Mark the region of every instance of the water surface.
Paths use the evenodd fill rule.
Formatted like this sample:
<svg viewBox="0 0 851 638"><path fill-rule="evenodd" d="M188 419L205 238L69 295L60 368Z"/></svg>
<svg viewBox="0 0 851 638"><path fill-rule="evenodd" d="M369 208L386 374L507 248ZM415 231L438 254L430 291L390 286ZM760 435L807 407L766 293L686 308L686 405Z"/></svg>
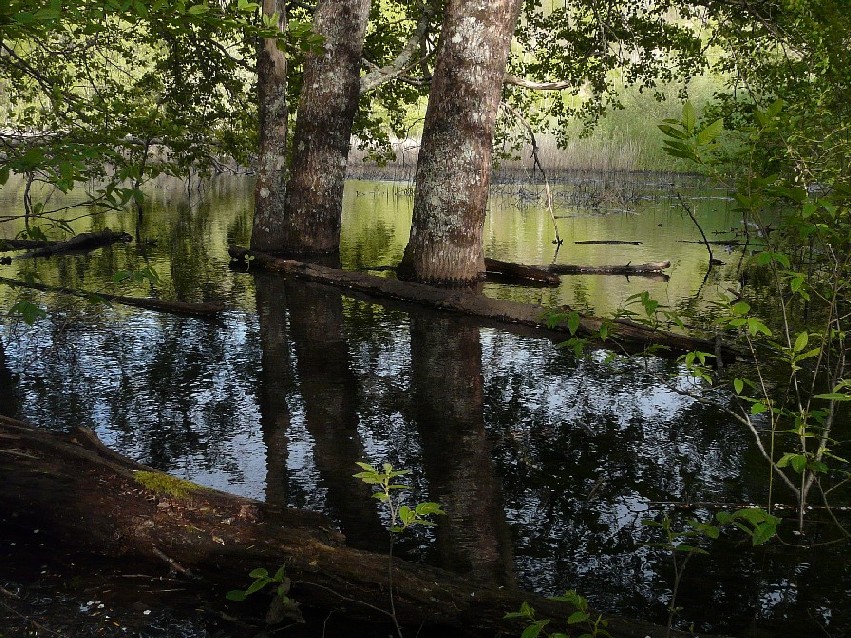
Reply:
<svg viewBox="0 0 851 638"><path fill-rule="evenodd" d="M223 301L229 309L219 321L184 318L1 287L2 308L24 297L47 309L48 317L31 327L7 320L2 329L0 410L47 428L90 427L111 447L141 462L203 484L250 497L322 511L336 519L351 545L384 552L387 519L365 486L352 478L356 461L385 462L412 470L410 499L440 501L450 514L435 528L414 533L401 544L406 555L493 582L519 584L551 595L575 588L603 610L665 622L673 575L668 554L641 520L684 515L708 518L722 506L765 502L768 471L742 427L681 391L698 392L723 404L729 397L700 385L675 361L650 357L630 359L595 350L580 359L547 339L405 305L384 306L344 295L337 289L227 268L227 243L249 243L252 184L247 177L188 185L162 180L149 191L150 210L139 225L134 215L97 215L72 222L78 232L108 228L130 232L138 241L88 253L0 266L0 276L87 289L191 301ZM484 229L487 256L526 263L620 264L671 259L670 280L598 276L565 277L556 290L486 284L486 295L611 312L643 289L671 307L702 315L734 280L737 249L716 249L728 264L706 275L708 256L694 226L681 207L680 193L711 238L730 238L738 225L724 194L683 178L664 186L656 176L640 175L629 180L588 177L556 187L555 212L563 244L556 253L552 218L541 206L541 187L502 184L495 190ZM734 535L708 546L712 555L693 559L678 597L680 626L745 635L808 635L822 625L835 636L850 629L846 602L851 585L843 545L815 552L774 545L756 550ZM346 188L341 261L347 269L394 265L401 257L410 226L411 200L399 184L353 181ZM112 284L114 272L155 269L160 282ZM0 192L0 214L17 210L21 186L13 181ZM575 245L588 240L640 241L640 245ZM0 227L8 237L19 231L23 222Z"/></svg>

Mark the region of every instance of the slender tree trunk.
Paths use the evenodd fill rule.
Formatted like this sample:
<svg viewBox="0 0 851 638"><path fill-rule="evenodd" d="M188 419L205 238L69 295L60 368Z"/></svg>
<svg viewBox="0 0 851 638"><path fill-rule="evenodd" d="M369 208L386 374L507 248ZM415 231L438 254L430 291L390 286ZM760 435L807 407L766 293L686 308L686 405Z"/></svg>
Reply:
<svg viewBox="0 0 851 638"><path fill-rule="evenodd" d="M17 404L15 383L11 373L6 364L3 344L0 340L0 415L12 417L16 417L18 408Z"/></svg>
<svg viewBox="0 0 851 638"><path fill-rule="evenodd" d="M371 0L319 0L314 16L314 31L324 38L323 52L308 54L296 121L290 178L278 249L291 254L327 254L339 251L343 189L353 121L358 104L360 91L360 65Z"/></svg>
<svg viewBox="0 0 851 638"><path fill-rule="evenodd" d="M398 274L402 278L435 283L468 283L479 279L485 270L482 236L491 170L492 139L511 40L521 5L521 0L448 0L417 166L416 186L411 233Z"/></svg>
<svg viewBox="0 0 851 638"><path fill-rule="evenodd" d="M258 79L259 121L260 143L255 198L254 224L252 229L251 246L258 250L274 251L281 250L280 238L283 231L283 225L286 188L287 120L286 87L286 58L274 39L265 39L260 46L257 65ZM279 14L279 28L283 33L286 29L285 0L263 0L263 15Z"/></svg>

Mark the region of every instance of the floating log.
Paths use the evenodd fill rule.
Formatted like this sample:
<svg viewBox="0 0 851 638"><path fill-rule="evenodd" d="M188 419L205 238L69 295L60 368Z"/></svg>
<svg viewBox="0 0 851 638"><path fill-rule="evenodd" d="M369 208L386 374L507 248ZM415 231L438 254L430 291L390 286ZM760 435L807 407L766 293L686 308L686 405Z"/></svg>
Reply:
<svg viewBox="0 0 851 638"><path fill-rule="evenodd" d="M652 262L637 264L628 263L623 265L612 265L594 266L563 264L553 264L546 267L551 273L564 274L592 274L625 275L658 274L671 266L670 260L660 262Z"/></svg>
<svg viewBox="0 0 851 638"><path fill-rule="evenodd" d="M519 633L518 625L503 620L506 612L516 610L527 600L541 616L563 622L574 610L519 589L472 581L451 572L345 546L344 540L324 515L302 510L283 508L209 489L153 470L107 449L90 430L80 427L68 434L37 429L0 415L0 502L18 526L27 523L38 526L44 536L61 542L63 551L76 549L139 562L164 564L184 576L202 580L219 593L245 581L247 572L260 566L284 565L293 586L290 596L308 608L331 610L345 606L352 617L387 622L389 618L388 568L392 569L395 612L399 623L415 632L421 627L449 626L469 636ZM611 617L607 628L612 637L623 638L689 636L644 622Z"/></svg>
<svg viewBox="0 0 851 638"><path fill-rule="evenodd" d="M639 241L606 240L589 240L585 241L575 241L574 244L581 245L642 245L643 242Z"/></svg>
<svg viewBox="0 0 851 638"><path fill-rule="evenodd" d="M53 242L46 242L41 247L19 256L19 259L51 256L57 254L75 251L86 251L120 242L128 243L133 240L132 236L124 232L117 232L107 228L101 231L89 233L81 233L65 241ZM20 240L4 240L4 243L14 242Z"/></svg>
<svg viewBox="0 0 851 638"><path fill-rule="evenodd" d="M489 274L497 274L510 280L511 283L523 283L527 284L556 286L560 285L560 278L555 274L547 270L546 267L531 266L487 258L485 260L486 272Z"/></svg>
<svg viewBox="0 0 851 638"><path fill-rule="evenodd" d="M423 284L373 276L365 273L340 270L298 261L278 258L268 254L230 245L229 253L236 267L244 269L255 268L336 286L380 299L394 299L497 321L546 329L564 334L568 332L566 325L547 326L546 317L552 313L566 310L533 304L489 298L465 288L444 288ZM595 337L605 323L608 327L608 344L629 351L638 351L650 345L663 345L672 353L682 353L692 351L717 352L715 341L655 329L626 319L608 320L586 315L579 315L578 335ZM720 350L726 361L740 358L743 354L724 344Z"/></svg>
<svg viewBox="0 0 851 638"><path fill-rule="evenodd" d="M2 277L0 277L0 283L15 287L20 287L55 293L72 295L90 300L122 304L171 314L204 317L213 317L224 311L224 305L213 303L201 303L174 301L146 298L121 296L102 292L96 293L69 288L52 286L36 282L30 282Z"/></svg>

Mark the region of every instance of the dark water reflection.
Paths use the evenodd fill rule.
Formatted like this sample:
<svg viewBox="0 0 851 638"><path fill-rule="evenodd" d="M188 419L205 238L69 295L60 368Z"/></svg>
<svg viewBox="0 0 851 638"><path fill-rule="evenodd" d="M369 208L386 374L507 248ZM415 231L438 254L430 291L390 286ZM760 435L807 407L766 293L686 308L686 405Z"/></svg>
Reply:
<svg viewBox="0 0 851 638"><path fill-rule="evenodd" d="M154 194L155 209L137 230L131 218L94 218L90 226L119 228L138 235L143 242L40 263L22 262L0 267L2 276L19 277L36 271L48 283L107 289L113 272L149 265L160 273L160 283L142 283L120 292L186 300L225 300L232 309L219 321L178 318L132 309L89 306L47 295L26 295L49 310L49 318L32 327L5 325L0 355L0 411L55 429L78 423L93 427L108 445L140 461L214 487L275 502L321 510L335 518L353 546L382 551L388 547L387 517L354 474L356 461L389 462L412 470L410 499L442 502L449 514L436 528L419 530L400 544L406 555L500 584L514 583L551 594L575 588L604 610L664 621L672 579L669 556L648 544L659 540L640 521L676 512L669 503L757 503L765 501L767 472L747 433L716 411L675 391L682 386L704 392L676 363L655 358L631 360L598 352L580 360L543 339L478 325L470 320L403 307L387 307L341 295L339 290L268 275L228 271L226 242L246 243L250 225L249 188L240 183L208 187L203 197L163 187ZM775 545L756 550L732 536L711 545L711 555L692 560L678 598L682 625L743 635L814 635L821 623L835 636L851 631L847 602L851 584L845 544L817 551ZM342 260L347 267L392 263L401 255L410 206L375 186L372 199L348 191ZM501 258L546 261L548 220L542 212L494 210L489 244ZM489 286L488 294L527 296L554 303L621 298L646 288L643 281L568 280L559 291L521 291ZM661 293L671 305L702 305L691 297L703 276L692 272L702 253L678 246L681 266ZM645 230L630 216L631 232L657 236L659 223L675 226L675 216L656 207L647 213ZM601 225L597 232L613 232L607 220L579 218L573 224ZM688 514L707 519L718 508L690 509ZM19 297L3 289L4 308ZM730 224L706 211L708 223ZM724 286L722 271L710 285Z"/></svg>

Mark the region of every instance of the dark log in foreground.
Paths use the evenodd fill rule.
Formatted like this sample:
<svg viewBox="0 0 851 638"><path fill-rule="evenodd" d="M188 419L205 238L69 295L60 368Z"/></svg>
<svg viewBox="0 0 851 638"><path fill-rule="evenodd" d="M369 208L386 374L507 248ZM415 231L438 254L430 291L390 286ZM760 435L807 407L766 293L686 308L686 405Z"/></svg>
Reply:
<svg viewBox="0 0 851 638"><path fill-rule="evenodd" d="M47 292L74 295L91 301L115 303L179 315L206 317L213 317L223 312L224 306L220 304L171 301L148 298L129 297L104 293L95 293L64 287L57 287L35 282L27 282L8 278L0 277L0 283L15 287L23 287Z"/></svg>
<svg viewBox="0 0 851 638"><path fill-rule="evenodd" d="M277 258L267 254L231 245L228 252L239 268L255 268L336 286L380 299L389 298L502 322L548 329L555 332L568 333L567 325L563 324L552 326L547 325L546 315L564 310L539 305L489 298L465 288L443 288L422 284L372 276L365 273L340 270L298 261ZM728 362L741 357L742 353L726 345L716 348L716 341L658 330L625 319L609 320L580 314L578 335L596 337L603 325L608 324L608 345L630 351L635 351L651 345L663 345L672 353L681 353L696 350L707 352L719 352Z"/></svg>
<svg viewBox="0 0 851 638"><path fill-rule="evenodd" d="M551 273L563 274L607 274L624 275L657 274L670 267L670 261L664 261L660 262L650 262L638 264L629 263L621 265L586 266L582 265L560 264L553 264L546 267Z"/></svg>
<svg viewBox="0 0 851 638"><path fill-rule="evenodd" d="M545 267L531 266L485 258L486 273L490 274L494 273L507 278L512 282L539 285L559 286L561 282L559 277Z"/></svg>
<svg viewBox="0 0 851 638"><path fill-rule="evenodd" d="M349 548L321 514L278 507L212 490L149 469L106 449L91 431L80 428L68 435L40 430L0 415L0 491L3 507L19 520L33 521L46 533L63 543L63 549L77 548L102 554L168 564L179 572L201 578L217 587L245 582L247 572L257 567L285 564L294 585L291 596L307 605L336 610L343 606L356 617L386 621L389 605L387 586L388 556ZM399 622L408 626L447 625L464 629L468 636L482 632L518 631L504 622L503 615L528 600L541 617L564 620L573 610L526 592L470 581L446 571L393 558L394 604ZM665 629L644 622L613 618L607 627L613 636L626 638L665 635Z"/></svg>
<svg viewBox="0 0 851 638"><path fill-rule="evenodd" d="M101 231L89 233L81 233L66 241L52 242L45 242L39 247L18 257L19 259L51 256L57 254L76 251L86 251L120 242L128 243L132 241L132 236L124 232L117 232L107 228ZM6 245L13 245L17 240L3 240Z"/></svg>

